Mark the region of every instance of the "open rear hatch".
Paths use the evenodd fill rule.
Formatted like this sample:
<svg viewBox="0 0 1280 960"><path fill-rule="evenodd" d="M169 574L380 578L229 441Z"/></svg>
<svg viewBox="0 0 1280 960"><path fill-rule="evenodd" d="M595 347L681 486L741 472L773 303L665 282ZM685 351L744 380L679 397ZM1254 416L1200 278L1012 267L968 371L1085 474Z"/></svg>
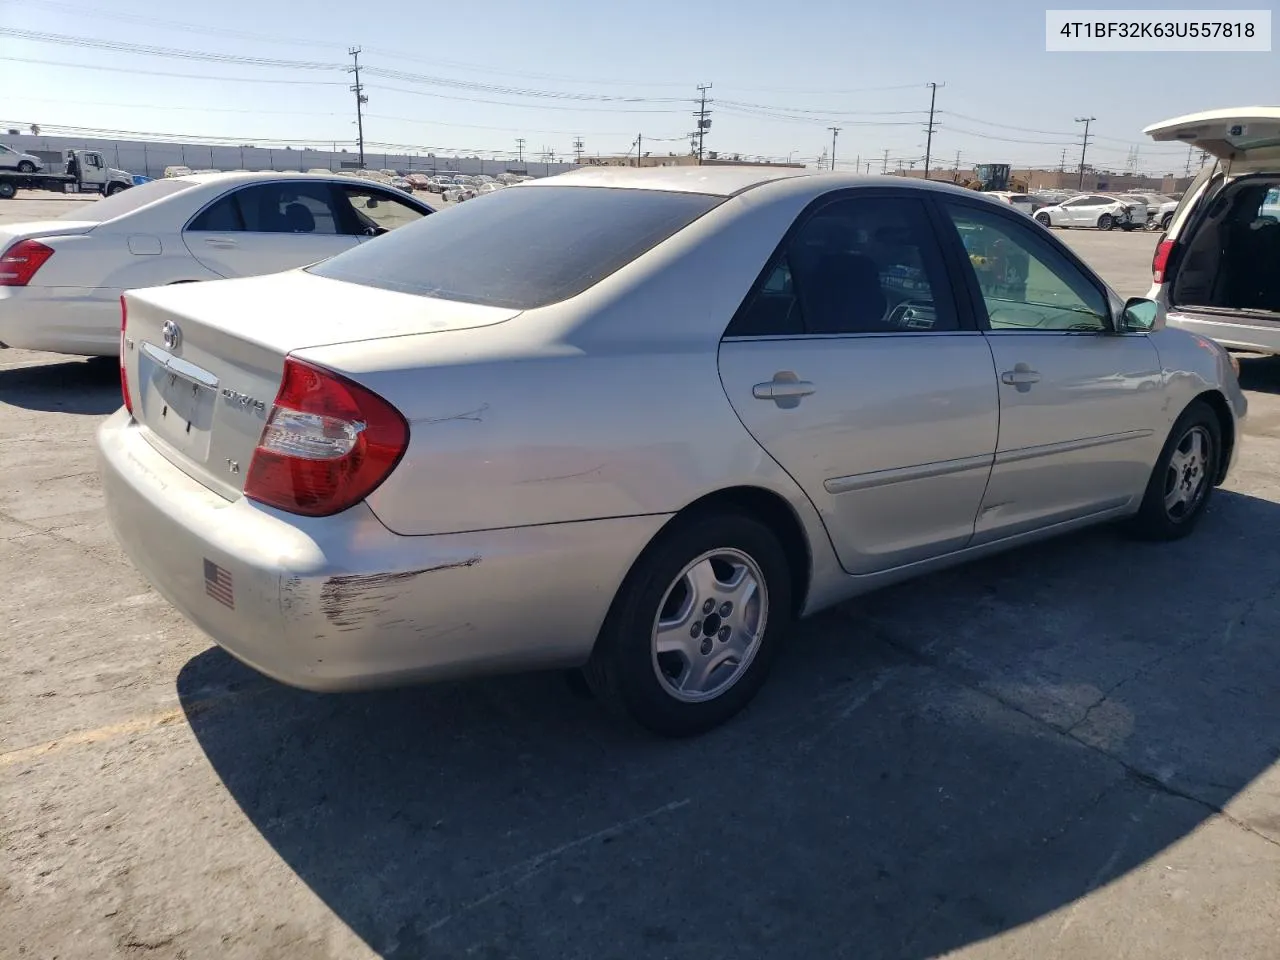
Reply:
<svg viewBox="0 0 1280 960"><path fill-rule="evenodd" d="M475 305L372 288L293 271L269 276L168 286L129 292L124 296L121 366L134 418L150 443L184 472L229 500L243 492L247 472L280 386L286 358L293 351L319 346L491 325L517 316L518 310Z"/></svg>
<svg viewBox="0 0 1280 960"><path fill-rule="evenodd" d="M1143 132L1157 142L1180 142L1202 150L1221 161L1228 174L1233 175L1249 172L1270 172L1280 169L1280 106L1256 106L1220 109L1177 117L1148 126Z"/></svg>

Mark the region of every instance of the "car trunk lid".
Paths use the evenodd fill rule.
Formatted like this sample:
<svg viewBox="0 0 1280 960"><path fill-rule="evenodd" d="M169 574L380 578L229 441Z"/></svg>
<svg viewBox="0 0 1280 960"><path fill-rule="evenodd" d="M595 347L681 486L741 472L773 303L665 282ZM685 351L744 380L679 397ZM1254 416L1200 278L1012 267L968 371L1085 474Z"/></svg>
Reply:
<svg viewBox="0 0 1280 960"><path fill-rule="evenodd" d="M17 242L24 240L83 234L88 232L98 225L95 221L81 221L52 220L11 223L0 226L0 253Z"/></svg>
<svg viewBox="0 0 1280 960"><path fill-rule="evenodd" d="M1222 161L1232 174L1280 168L1280 107L1258 106L1207 111L1173 118L1146 127L1143 132L1157 142L1179 142L1197 148Z"/></svg>
<svg viewBox="0 0 1280 960"><path fill-rule="evenodd" d="M520 311L449 301L377 289L292 271L272 276L169 286L129 292L125 296L125 330L122 363L136 422L152 445L187 474L230 500L243 492L246 473L280 385L286 356L305 348L490 325L515 317Z"/></svg>

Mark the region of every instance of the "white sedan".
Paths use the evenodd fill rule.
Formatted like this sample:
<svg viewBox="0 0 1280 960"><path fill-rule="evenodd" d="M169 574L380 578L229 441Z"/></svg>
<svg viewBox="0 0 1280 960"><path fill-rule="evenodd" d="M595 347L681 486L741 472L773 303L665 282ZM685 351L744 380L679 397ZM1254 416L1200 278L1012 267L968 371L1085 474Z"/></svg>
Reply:
<svg viewBox="0 0 1280 960"><path fill-rule="evenodd" d="M128 289L274 273L320 261L432 212L432 208L395 189L348 177L279 173L212 174L166 177L78 208L62 219L0 226L0 346L85 355L115 356L119 351L119 297Z"/></svg>
<svg viewBox="0 0 1280 960"><path fill-rule="evenodd" d="M1146 221L1146 204L1139 199L1123 201L1115 197L1094 194L1078 196L1059 204L1042 208L1035 213L1035 219L1045 227L1078 228L1096 228L1107 232L1118 226L1127 231L1144 226Z"/></svg>

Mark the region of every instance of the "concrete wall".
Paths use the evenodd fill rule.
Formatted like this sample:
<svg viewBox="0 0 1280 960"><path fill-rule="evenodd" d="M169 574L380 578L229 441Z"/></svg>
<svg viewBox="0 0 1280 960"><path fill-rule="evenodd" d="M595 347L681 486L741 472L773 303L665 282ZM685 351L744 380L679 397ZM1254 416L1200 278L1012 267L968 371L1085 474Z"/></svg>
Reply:
<svg viewBox="0 0 1280 960"><path fill-rule="evenodd" d="M159 178L167 166L186 166L193 169L304 171L311 169L340 170L346 165L354 167L358 159L356 153L327 150L276 149L184 143L168 143L22 134L8 135L0 134L0 141L15 150L36 155L53 166L46 168L61 171L62 150L71 149L90 149L100 151L109 165L132 173ZM574 164L525 161L523 168L514 160L496 160L473 157L437 157L429 155L410 155L365 151L365 166L371 169L394 169L401 173L446 171L469 174L495 174L520 168L531 176L546 176L572 169Z"/></svg>

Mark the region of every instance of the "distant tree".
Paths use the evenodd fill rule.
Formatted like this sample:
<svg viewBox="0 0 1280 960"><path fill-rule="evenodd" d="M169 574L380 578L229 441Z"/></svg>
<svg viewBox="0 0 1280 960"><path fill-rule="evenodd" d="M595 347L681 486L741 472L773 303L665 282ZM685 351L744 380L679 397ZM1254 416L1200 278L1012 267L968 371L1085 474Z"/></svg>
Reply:
<svg viewBox="0 0 1280 960"><path fill-rule="evenodd" d="M31 135L36 136L40 136L40 128L38 124L31 124L30 129Z"/></svg>

